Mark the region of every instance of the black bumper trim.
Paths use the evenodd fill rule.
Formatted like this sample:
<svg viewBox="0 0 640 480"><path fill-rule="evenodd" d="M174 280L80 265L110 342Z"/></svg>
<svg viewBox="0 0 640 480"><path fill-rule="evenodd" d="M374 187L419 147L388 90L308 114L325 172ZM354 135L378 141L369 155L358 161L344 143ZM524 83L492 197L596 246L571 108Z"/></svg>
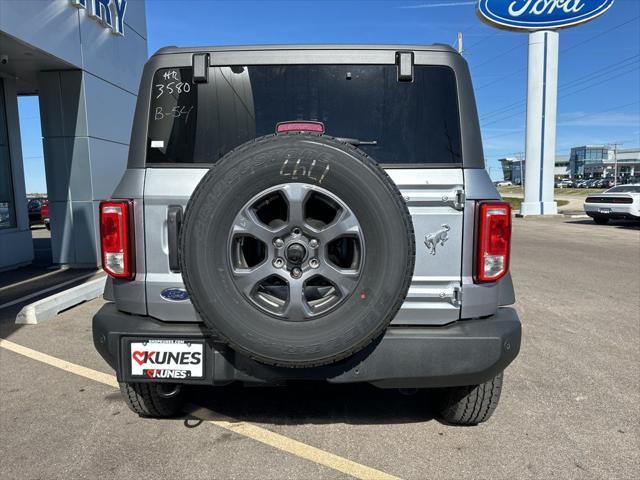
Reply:
<svg viewBox="0 0 640 480"><path fill-rule="evenodd" d="M488 318L460 321L441 327L390 327L379 340L346 360L322 367L295 369L264 365L237 353L218 341L203 324L162 322L149 317L127 314L117 310L114 304L108 303L101 308L93 318L93 333L94 343L99 353L115 370L119 381L135 381L130 377L129 340L154 338L205 339L205 378L188 381L194 384L221 385L237 381L252 383L280 383L290 380L323 380L334 383L368 382L383 388L424 388L480 384L492 378L506 368L519 353L521 338L521 324L513 308L500 308L496 314Z"/></svg>

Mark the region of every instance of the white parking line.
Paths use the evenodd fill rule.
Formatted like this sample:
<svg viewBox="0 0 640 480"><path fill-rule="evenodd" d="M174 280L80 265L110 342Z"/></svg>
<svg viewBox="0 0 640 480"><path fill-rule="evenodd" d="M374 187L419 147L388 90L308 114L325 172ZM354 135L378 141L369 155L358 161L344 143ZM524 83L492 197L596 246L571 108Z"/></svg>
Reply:
<svg viewBox="0 0 640 480"><path fill-rule="evenodd" d="M399 478L368 466L363 465L340 456L306 444L250 423L241 421L204 408L195 407L188 413L193 416L216 426L293 455L332 469L362 480L400 480ZM0 338L0 348L22 355L29 358L77 375L118 389L118 382L114 376L72 363Z"/></svg>
<svg viewBox="0 0 640 480"><path fill-rule="evenodd" d="M114 376L75 364L23 346L7 340L0 338L0 348L2 348L68 372L108 385L112 387L119 388L118 382Z"/></svg>

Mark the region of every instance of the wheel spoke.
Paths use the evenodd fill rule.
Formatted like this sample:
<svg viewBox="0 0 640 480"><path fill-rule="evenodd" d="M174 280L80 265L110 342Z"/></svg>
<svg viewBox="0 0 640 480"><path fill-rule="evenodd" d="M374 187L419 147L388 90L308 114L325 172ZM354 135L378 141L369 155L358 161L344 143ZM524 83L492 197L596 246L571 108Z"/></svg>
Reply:
<svg viewBox="0 0 640 480"><path fill-rule="evenodd" d="M234 235L249 235L258 239L265 243L267 246L270 245L273 238L278 232L270 229L265 225L256 217L255 213L250 210L250 208L246 208L238 216L233 226L233 231Z"/></svg>
<svg viewBox="0 0 640 480"><path fill-rule="evenodd" d="M341 296L344 297L350 294L355 288L359 279L359 271L348 269L339 269L323 262L323 264L316 272L316 274L330 281L338 290Z"/></svg>
<svg viewBox="0 0 640 480"><path fill-rule="evenodd" d="M288 205L288 220L289 226L301 226L305 224L304 205L309 190L305 184L297 183L291 183L284 186L282 190L286 198Z"/></svg>
<svg viewBox="0 0 640 480"><path fill-rule="evenodd" d="M250 296L256 286L271 275L278 274L279 270L274 267L269 258L261 264L251 269L235 269L233 273L235 278L235 282L238 287L245 295Z"/></svg>
<svg viewBox="0 0 640 480"><path fill-rule="evenodd" d="M317 235L322 243L326 244L339 237L350 235L357 236L360 232L360 228L357 220L351 212L343 210L341 211L336 220L325 228L319 231Z"/></svg>
<svg viewBox="0 0 640 480"><path fill-rule="evenodd" d="M289 298L284 310L284 316L288 318L291 321L300 321L311 316L311 310L304 295L304 280L302 279L289 279Z"/></svg>

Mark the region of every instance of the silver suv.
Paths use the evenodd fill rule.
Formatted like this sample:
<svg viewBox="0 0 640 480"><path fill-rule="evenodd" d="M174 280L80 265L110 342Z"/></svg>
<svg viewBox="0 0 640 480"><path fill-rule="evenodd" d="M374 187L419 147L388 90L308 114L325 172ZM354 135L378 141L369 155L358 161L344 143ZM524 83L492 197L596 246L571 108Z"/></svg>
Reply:
<svg viewBox="0 0 640 480"><path fill-rule="evenodd" d="M498 404L504 370L518 354L522 327L513 308L514 294L509 269L511 210L500 197L486 172L472 84L466 61L448 46L300 46L165 48L154 54L145 67L138 98L127 169L111 200L100 204L103 268L111 275L104 295L108 302L93 318L95 348L115 370L127 403L138 415L160 417L177 413L188 385L285 384L291 380L314 380L341 383L367 382L381 388L434 388L442 418L455 424L477 424L488 419Z"/></svg>

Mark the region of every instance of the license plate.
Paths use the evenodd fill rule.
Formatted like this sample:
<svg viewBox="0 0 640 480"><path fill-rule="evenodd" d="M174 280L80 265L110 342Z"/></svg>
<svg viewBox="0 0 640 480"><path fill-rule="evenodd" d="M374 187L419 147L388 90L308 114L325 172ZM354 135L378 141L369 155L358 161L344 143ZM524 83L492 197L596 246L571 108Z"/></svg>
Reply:
<svg viewBox="0 0 640 480"><path fill-rule="evenodd" d="M204 342L195 342L183 340L151 339L146 341L137 341L130 344L131 373L132 377L143 377L151 379L178 379L203 378L204 350Z"/></svg>
<svg viewBox="0 0 640 480"><path fill-rule="evenodd" d="M611 213L611 209L609 208L599 208L598 211L600 213L607 214Z"/></svg>

